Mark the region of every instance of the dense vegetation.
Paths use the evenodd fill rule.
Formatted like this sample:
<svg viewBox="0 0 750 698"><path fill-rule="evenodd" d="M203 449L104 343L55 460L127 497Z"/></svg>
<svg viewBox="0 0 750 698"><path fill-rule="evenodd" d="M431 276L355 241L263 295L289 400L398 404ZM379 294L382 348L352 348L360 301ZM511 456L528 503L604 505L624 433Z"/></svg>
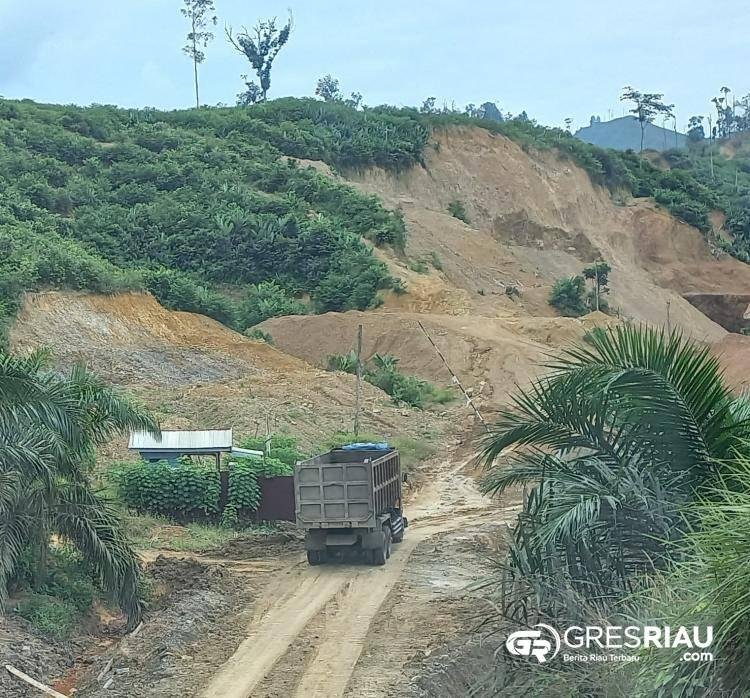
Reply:
<svg viewBox="0 0 750 698"><path fill-rule="evenodd" d="M548 302L564 316L571 317L578 317L594 310L606 312L610 309L605 296L609 293L608 278L611 268L607 262L599 261L583 269L582 274L561 278L556 281L551 291ZM591 287L587 289L587 280L591 282Z"/></svg>
<svg viewBox="0 0 750 698"><path fill-rule="evenodd" d="M502 618L524 625L543 620L562 629L571 624L707 624L715 626L714 661L697 664L681 662L677 652L644 651L637 669L574 662L545 672L526 662L514 676L515 688L534 685L533 695L584 695L661 696L746 695L750 686L745 668L750 607L746 599L750 569L746 559L748 498L750 494L750 409L745 398L735 398L723 380L717 359L705 348L674 333L628 326L591 332L586 343L565 352L550 365L552 372L516 394L512 406L504 410L486 444L486 491L498 493L522 482L529 487L496 588ZM498 456L510 446L513 451L498 461Z"/></svg>
<svg viewBox="0 0 750 698"><path fill-rule="evenodd" d="M671 169L660 169L634 154L603 150L577 140L564 130L541 127L525 117L499 121L456 113L432 113L386 107L358 109L339 101L287 98L243 108L207 108L169 112L124 110L106 106L83 108L1 100L0 105L0 320L13 317L21 291L55 286L108 292L131 288L147 288L169 307L204 313L242 330L272 315L372 307L378 303L378 289L400 286L362 240L403 250L406 230L399 212L386 211L377 199L297 164L293 158L321 160L340 170L376 165L398 171L421 163L431 130L462 124L480 126L537 149L555 148L585 168L597 183L638 196L652 196L680 218L707 232L709 210L722 209L736 238L733 244L716 241L741 259L750 259L750 161L740 155L728 161L713 146L697 145L691 151L666 153ZM456 201L450 211L465 219Z"/></svg>
<svg viewBox="0 0 750 698"><path fill-rule="evenodd" d="M425 142L420 125L386 113L373 117L331 104L320 117L321 105L310 100L283 100L247 109L223 109L161 113L150 110L136 112L101 106L86 109L0 101L0 247L4 253L0 266L1 315L7 318L13 314L21 291L53 286L102 291L147 287L168 307L202 312L241 329L260 319L257 285L273 283L276 308L264 308L265 313L340 310L376 306L378 290L394 285L386 270L362 240L403 249L406 229L399 214L386 211L375 197L365 196L281 155L322 159L341 166L374 163L396 166L409 163ZM238 293L221 294L229 286L247 289L247 301L234 301ZM304 295L311 299L304 307L294 299Z"/></svg>
<svg viewBox="0 0 750 698"><path fill-rule="evenodd" d="M179 521L215 521L231 527L250 519L260 504L261 491L258 478L292 474L291 465L273 457L263 458L235 458L229 465L229 486L227 504L222 507L220 499L220 477L214 464L193 463L188 458L176 465L165 462L151 463L141 461L122 463L112 469L111 476L116 484L118 494L124 504L137 512L168 516Z"/></svg>
<svg viewBox="0 0 750 698"><path fill-rule="evenodd" d="M91 479L96 447L110 439L114 434L137 428L157 432L159 427L148 413L80 367L76 368L66 377L47 369L47 354L38 352L23 358L0 353L0 609L5 605L10 590L30 586L36 595L48 594L60 576L59 565L50 564L50 549L61 544L68 546L86 566L92 583L109 595L126 613L131 626L139 621L143 609L140 590L140 571L136 555L122 529L119 519L110 502L95 491Z"/></svg>

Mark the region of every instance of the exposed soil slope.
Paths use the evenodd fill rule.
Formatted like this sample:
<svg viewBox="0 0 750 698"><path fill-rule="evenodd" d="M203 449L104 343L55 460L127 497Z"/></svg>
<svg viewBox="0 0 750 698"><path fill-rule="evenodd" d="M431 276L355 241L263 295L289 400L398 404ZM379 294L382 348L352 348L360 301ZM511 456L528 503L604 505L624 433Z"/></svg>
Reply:
<svg viewBox="0 0 750 698"><path fill-rule="evenodd" d="M404 372L417 375L441 385L451 385L451 375L419 326L423 325L464 385L484 402L506 402L507 394L518 384L522 385L539 373L539 366L553 349L581 339L586 330L613 321L599 312L580 319L562 318L531 318L508 314L503 317L404 312L354 312L278 318L267 321L262 325L286 351L321 366L325 366L329 355L347 353L355 347L356 325L363 324L363 358L366 362L374 353L391 354L400 358L399 366Z"/></svg>
<svg viewBox="0 0 750 698"><path fill-rule="evenodd" d="M700 340L719 345L743 320L728 317L739 307L736 300L750 294L750 267L728 256L715 257L701 232L680 222L648 200L614 199L609 191L592 184L587 172L552 152L527 151L508 139L476 128L455 128L436 133L426 153L425 165L397 174L376 169L349 174L355 185L403 211L408 229L407 259L377 251L409 288L405 295L388 294L383 307L375 313L353 313L272 319L263 325L283 350L323 367L328 354L343 353L353 348L357 323L365 326L365 353L392 353L400 358L402 369L444 384L450 377L416 323L422 320L463 381L494 401L501 401L510 388L538 371L538 361L551 349L581 337L585 329L595 323L558 318L546 300L557 278L580 272L586 264L601 258L611 263L609 304L622 318L675 327ZM448 214L447 207L453 201L461 201L468 213L468 224ZM509 284L521 289L520 297L509 297L504 291ZM695 296L712 298L712 304L696 307ZM428 272L417 273L412 261L423 260ZM738 342L730 341L734 360L738 360Z"/></svg>
<svg viewBox="0 0 750 698"><path fill-rule="evenodd" d="M443 259L444 274L454 285L474 291L497 289L497 282L521 281L526 287L549 286L563 274L579 273L583 265L600 257L613 265L611 304L628 317L662 324L669 301L671 322L698 336L717 341L725 333L680 297L685 292L747 293L750 289L750 267L730 257L714 258L703 235L644 199L616 204L609 192L592 184L587 172L552 152L528 152L504 137L478 129L453 129L436 134L424 168L414 168L397 176L376 169L355 176L359 186L386 199L392 205L402 207L409 226L409 254L420 255L436 249ZM457 199L467 207L470 227L449 216L446 206Z"/></svg>
<svg viewBox="0 0 750 698"><path fill-rule="evenodd" d="M132 293L113 296L52 292L29 296L11 334L12 348L22 351L42 346L51 347L57 367L65 369L82 360L98 374L139 394L160 416L163 426L175 428L215 428L233 426L236 436L265 432L267 417L273 430L285 427L313 443L335 431L351 427L355 400L354 377L319 370L262 342L253 341L204 316L166 310L149 295ZM364 428L390 435L401 433L418 435L442 430L440 416L395 407L385 394L366 383L364 387Z"/></svg>

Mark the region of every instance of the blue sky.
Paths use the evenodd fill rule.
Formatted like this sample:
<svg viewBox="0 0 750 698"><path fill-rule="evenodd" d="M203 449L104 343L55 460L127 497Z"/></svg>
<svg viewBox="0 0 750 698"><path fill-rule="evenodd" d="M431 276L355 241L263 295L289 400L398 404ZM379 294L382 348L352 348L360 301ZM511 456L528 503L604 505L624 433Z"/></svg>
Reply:
<svg viewBox="0 0 750 698"><path fill-rule="evenodd" d="M560 125L565 117L574 117L576 127L587 124L590 115L620 116L623 108L618 99L621 88L628 83L644 91L665 92L665 99L676 104L681 127L691 114L708 112L710 98L725 84L739 96L750 92L749 4L746 0L678 1L530 0L523 2L464 0L312 0L252 3L245 0L215 0L220 21L200 71L203 103L233 103L248 65L224 41L223 23L251 26L259 17L284 16L290 5L295 15L295 31L275 63L270 96L312 95L317 78L329 72L339 79L344 90L362 92L366 104L419 104L428 95L463 107L468 102L496 101L504 111L526 111L542 123ZM181 49L188 26L179 11L183 0L0 0L0 95L49 102L173 108L192 105L192 65Z"/></svg>

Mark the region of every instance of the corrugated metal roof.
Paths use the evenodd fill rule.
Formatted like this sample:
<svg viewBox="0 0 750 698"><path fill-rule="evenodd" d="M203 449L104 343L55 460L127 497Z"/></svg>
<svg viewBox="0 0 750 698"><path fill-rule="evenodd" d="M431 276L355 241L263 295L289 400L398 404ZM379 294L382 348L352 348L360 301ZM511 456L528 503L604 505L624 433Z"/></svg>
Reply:
<svg viewBox="0 0 750 698"><path fill-rule="evenodd" d="M163 451L167 450L184 451L202 449L231 450L233 439L232 429L224 430L174 431L161 430L161 438L158 438L147 432L131 432L128 448L132 450L154 450Z"/></svg>

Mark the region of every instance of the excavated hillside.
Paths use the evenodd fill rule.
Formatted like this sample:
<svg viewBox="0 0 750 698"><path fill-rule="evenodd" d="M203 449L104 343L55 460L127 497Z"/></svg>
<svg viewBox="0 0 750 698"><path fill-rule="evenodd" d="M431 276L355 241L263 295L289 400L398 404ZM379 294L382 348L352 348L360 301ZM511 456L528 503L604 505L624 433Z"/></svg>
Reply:
<svg viewBox="0 0 750 698"><path fill-rule="evenodd" d="M410 293L400 296L390 293L383 307L374 313L278 318L263 324L283 350L322 365L326 355L350 350L358 323L365 324L365 349L398 355L403 367L425 378L444 381L447 374L416 323L421 319L466 384L499 401L515 383L538 371L537 362L548 351L582 335L596 319L582 321L557 317L546 301L556 278L579 273L585 265L601 258L611 264L609 304L614 315L626 320L673 326L726 352L731 379L742 384L750 362L750 343L744 336L730 335L725 328L742 326L744 309L736 302L750 292L750 266L728 256L715 257L701 231L681 222L649 200L619 197L592 183L587 173L553 151L528 151L507 138L481 129L460 127L436 132L426 152L425 164L398 174L375 168L352 174L351 181L364 191L378 195L391 207L402 209L409 231L406 259L383 255L393 270L405 280ZM448 214L449 203L462 202L468 214L468 224ZM407 260L427 261L429 273L417 274ZM521 289L520 297L509 297L504 291L509 284ZM711 303L696 302L710 295Z"/></svg>
<svg viewBox="0 0 750 698"><path fill-rule="evenodd" d="M135 293L106 296L86 293L52 292L29 295L11 333L11 347L21 352L44 346L52 349L56 366L64 371L80 360L101 376L141 397L156 413L165 428L210 428L233 427L238 437L265 432L267 418L273 430L288 429L309 443L315 443L339 430L350 430L355 407L354 377L322 371L267 344L251 340L202 315L166 310L149 294ZM429 436L450 431L447 421L435 414L396 408L385 394L366 383L363 394L363 429L386 435ZM101 456L122 455L124 444L121 440Z"/></svg>

